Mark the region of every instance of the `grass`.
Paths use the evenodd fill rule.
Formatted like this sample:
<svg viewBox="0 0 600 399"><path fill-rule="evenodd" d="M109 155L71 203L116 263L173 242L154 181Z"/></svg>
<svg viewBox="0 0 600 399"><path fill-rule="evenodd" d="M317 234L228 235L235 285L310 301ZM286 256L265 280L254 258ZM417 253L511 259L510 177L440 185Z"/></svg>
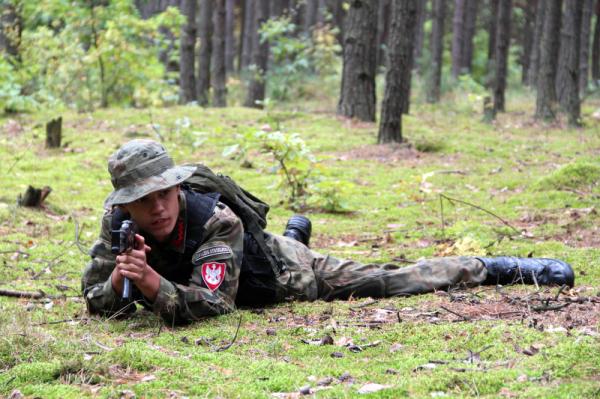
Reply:
<svg viewBox="0 0 600 399"><path fill-rule="evenodd" d="M600 397L600 346L596 303L600 289L600 258L598 224L600 124L591 116L600 106L597 98L587 101L583 110L584 129L572 129L535 123L531 118L533 100L527 93L508 100L507 111L492 125L484 124L472 96L435 105L411 104L411 115L405 118L404 133L413 146L375 147L377 125L344 121L315 104L261 111L242 108L212 109L185 107L152 110L110 109L87 114L64 113L64 149L44 149L44 114L14 116L22 131L0 130L1 184L0 199L0 289L43 291L47 297L39 300L0 297L0 397L17 390L27 397L274 397L295 397L302 388L321 398L357 397L359 389L369 382L387 386L370 397L518 397L529 398ZM83 247L89 248L98 234L103 200L111 190L105 163L110 153L132 137L162 137L177 163L199 161L230 176L272 205L268 228L279 233L292 212L278 205L281 196L268 188L277 178L268 172L273 162L266 154L252 154L253 169L246 169L220 155L224 148L236 143L236 135L276 119L286 131L301 133L329 176L347 182L344 201L354 212L335 215L312 210L314 249L337 256L380 262L444 255L510 255L557 257L571 262L577 274L577 287L559 296L587 300L556 311L531 311L535 299L555 298L557 288L513 287L499 291L478 289L381 300L370 304L365 300L283 304L258 311L245 309L176 329L162 326L158 317L142 311L126 321L89 318L79 292L79 277L89 257L75 245L76 232ZM29 186L53 188L43 210L16 207L16 197ZM240 321L240 329L234 345L226 351L214 351L231 340ZM444 225L442 229L439 193L463 202L444 200ZM194 132L208 132L206 142L196 147ZM334 345L311 345L328 334L334 339ZM469 315L468 322L442 308ZM192 122L188 129L176 122L186 117ZM515 316L497 317L506 306ZM6 126L9 118L3 117L0 126Z"/></svg>

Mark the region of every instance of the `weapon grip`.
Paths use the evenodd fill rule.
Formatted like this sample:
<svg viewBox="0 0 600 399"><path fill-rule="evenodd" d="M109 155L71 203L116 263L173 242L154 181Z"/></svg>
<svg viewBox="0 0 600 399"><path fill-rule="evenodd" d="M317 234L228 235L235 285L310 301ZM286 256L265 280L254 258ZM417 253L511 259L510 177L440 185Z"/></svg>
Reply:
<svg viewBox="0 0 600 399"><path fill-rule="evenodd" d="M119 230L112 230L112 237L111 249L114 254L121 254L135 248L135 236L137 229L137 227L132 220L123 220L120 226ZM125 277L123 283L122 299L130 300L131 290L131 283L129 279Z"/></svg>

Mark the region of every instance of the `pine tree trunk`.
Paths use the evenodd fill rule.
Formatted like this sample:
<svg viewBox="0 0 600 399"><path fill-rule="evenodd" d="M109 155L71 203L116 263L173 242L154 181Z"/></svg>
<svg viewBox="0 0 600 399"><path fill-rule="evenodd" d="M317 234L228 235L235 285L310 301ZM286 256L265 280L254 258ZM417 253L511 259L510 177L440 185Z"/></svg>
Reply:
<svg viewBox="0 0 600 399"><path fill-rule="evenodd" d="M520 56L520 60L522 68L522 73L521 80L522 84L527 85L529 72L531 53L533 42L533 26L535 22L535 12L537 0L535 1L528 1L523 6L524 16L525 18L523 28L521 35L522 47L522 52Z"/></svg>
<svg viewBox="0 0 600 399"><path fill-rule="evenodd" d="M584 0L584 3L582 17L581 38L580 59L580 69L579 92L581 96L586 92L588 84L590 48L591 23L593 12L594 0Z"/></svg>
<svg viewBox="0 0 600 399"><path fill-rule="evenodd" d="M432 25L430 45L431 47L431 64L429 74L428 84L426 96L429 103L437 103L440 99L441 78L442 66L444 23L445 15L446 13L445 0L433 0L432 17Z"/></svg>
<svg viewBox="0 0 600 399"><path fill-rule="evenodd" d="M197 89L197 100L199 105L204 107L209 105L210 76L212 49L212 36L213 28L212 24L213 4L213 0L200 0L199 5L200 5L198 27L199 25L199 35L200 45L198 58Z"/></svg>
<svg viewBox="0 0 600 399"><path fill-rule="evenodd" d="M455 0L454 9L452 39L452 47L451 51L452 59L452 67L451 71L453 79L457 79L461 73L463 43L464 39L464 26L466 14L466 0Z"/></svg>
<svg viewBox="0 0 600 399"><path fill-rule="evenodd" d="M213 94L213 106L218 107L225 107L227 104L226 73L225 60L225 35L226 15L225 0L213 0L214 4L213 17L213 24L214 30L212 40L212 56L211 71Z"/></svg>
<svg viewBox="0 0 600 399"><path fill-rule="evenodd" d="M373 0L356 0L351 2L346 19L343 52L343 68L340 99L338 105L337 114L349 117L354 117L364 121L375 121L376 99L375 87L376 59L376 34L377 12L377 2Z"/></svg>
<svg viewBox="0 0 600 399"><path fill-rule="evenodd" d="M567 33L566 37L568 41L569 49L565 55L567 59L566 66L566 75L565 73L566 84L564 88L561 106L567 111L569 124L572 126L580 126L580 109L579 86L581 34L584 2L580 0L566 0L565 14L565 25L564 29Z"/></svg>
<svg viewBox="0 0 600 399"><path fill-rule="evenodd" d="M317 20L318 0L305 0L305 4L306 4L305 8L304 29L304 33L307 37L311 37L312 29L316 24Z"/></svg>
<svg viewBox="0 0 600 399"><path fill-rule="evenodd" d="M538 0L536 7L535 26L533 36L532 48L530 58L530 63L528 71L528 85L534 88L537 88L537 78L539 70L540 59L541 41L543 30L544 19L546 7L545 8L544 0Z"/></svg>
<svg viewBox="0 0 600 399"><path fill-rule="evenodd" d="M600 0L598 0L596 4L595 10L596 20L594 31L592 47L592 52L591 73L592 79L596 88L600 86Z"/></svg>
<svg viewBox="0 0 600 399"><path fill-rule="evenodd" d="M269 2L258 0L254 2L254 22L253 24L256 28L252 36L252 61L250 67L251 75L248 87L248 90L244 105L248 107L263 108L262 101L264 101L266 84L265 79L269 54L269 45L267 41L261 42L259 31L262 26L269 18Z"/></svg>
<svg viewBox="0 0 600 399"><path fill-rule="evenodd" d="M496 43L495 68L494 101L494 109L496 113L505 111L505 93L507 76L508 54L510 43L511 14L512 12L512 0L499 0L498 15Z"/></svg>
<svg viewBox="0 0 600 399"><path fill-rule="evenodd" d="M415 47L413 57L413 69L418 68L419 61L421 57L422 53L423 46L424 40L424 25L426 18L427 0L422 0L417 2L417 23L415 37Z"/></svg>
<svg viewBox="0 0 600 399"><path fill-rule="evenodd" d="M379 128L378 143L402 142L402 116L403 110L408 108L410 92L410 83L412 71L412 60L414 49L417 20L417 0L393 0L391 10L391 18L389 60L386 73L385 90L381 111L381 118Z"/></svg>
<svg viewBox="0 0 600 399"><path fill-rule="evenodd" d="M22 25L22 21L18 11L17 6L8 2L4 2L0 6L0 54L5 54L9 56L8 59L10 61L14 60L18 62L20 57L19 52L19 48L21 40Z"/></svg>
<svg viewBox="0 0 600 399"><path fill-rule="evenodd" d="M182 27L180 41L180 60L179 67L180 73L179 77L180 95L180 104L186 104L196 100L196 85L194 72L195 45L196 41L196 0L183 0L181 7L181 13L186 17L186 22Z"/></svg>
<svg viewBox="0 0 600 399"><path fill-rule="evenodd" d="M377 14L378 14L377 31L377 59L376 64L379 68L379 66L386 65L386 58L387 48L389 49L388 41L389 31L390 9L390 0L379 0L379 4Z"/></svg>
<svg viewBox="0 0 600 399"><path fill-rule="evenodd" d="M540 46L540 61L537 82L536 118L547 120L554 120L556 116L556 96L555 85L557 70L556 61L559 53L562 0L544 0L545 8L544 21Z"/></svg>
<svg viewBox="0 0 600 399"><path fill-rule="evenodd" d="M234 63L236 52L236 47L234 31L235 31L235 0L226 0L225 33L225 58L226 74L231 74L235 71Z"/></svg>
<svg viewBox="0 0 600 399"><path fill-rule="evenodd" d="M561 27L558 63L556 76L555 87L557 100L562 110L566 110L566 103L569 96L567 92L568 88L569 60L570 47L572 44L572 39L571 35L573 30L572 26L573 22L572 20L573 14L571 11L567 0L563 0L566 6L562 12L561 23Z"/></svg>
<svg viewBox="0 0 600 399"><path fill-rule="evenodd" d="M496 68L495 64L496 48L497 22L499 0L489 0L490 13L487 25L488 37L488 56L486 68L485 84L486 88L493 89L495 82L495 74Z"/></svg>
<svg viewBox="0 0 600 399"><path fill-rule="evenodd" d="M255 27L255 17L254 19L255 3L260 0L245 0L244 10L243 27L241 34L240 42L242 46L240 62L240 70L246 70L252 61L253 47L253 37L256 30Z"/></svg>
<svg viewBox="0 0 600 399"><path fill-rule="evenodd" d="M475 35L478 9L478 0L467 0L465 14L466 12L464 28L463 45L461 61L461 68L462 73L471 73L472 68L473 50L473 39Z"/></svg>

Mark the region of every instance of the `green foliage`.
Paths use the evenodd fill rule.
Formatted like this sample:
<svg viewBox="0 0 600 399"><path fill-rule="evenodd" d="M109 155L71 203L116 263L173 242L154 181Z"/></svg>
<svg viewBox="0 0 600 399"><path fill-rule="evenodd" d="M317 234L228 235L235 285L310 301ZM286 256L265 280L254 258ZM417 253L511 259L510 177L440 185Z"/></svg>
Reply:
<svg viewBox="0 0 600 399"><path fill-rule="evenodd" d="M341 49L335 37L336 30L326 24L321 27L315 27L310 38L303 36L297 36L295 33L298 29L289 16L285 15L278 18L271 19L262 25L260 30L261 40L270 42L270 53L273 61L267 73L269 96L278 101L286 101L303 93L302 86L307 77L317 71L322 79L336 74L339 63L339 54Z"/></svg>
<svg viewBox="0 0 600 399"><path fill-rule="evenodd" d="M537 184L537 187L544 190L550 190L579 189L588 187L597 186L600 182L600 165L595 163L583 162L575 162L566 165L560 168L549 175L539 180Z"/></svg>
<svg viewBox="0 0 600 399"><path fill-rule="evenodd" d="M3 78L0 82L0 109L4 112L21 112L34 110L38 104L31 96L25 95L23 93L23 88L12 66L4 57L0 57L0 74Z"/></svg>
<svg viewBox="0 0 600 399"><path fill-rule="evenodd" d="M176 30L182 20L176 8L170 8L162 14L147 20L141 20L137 14L131 0L117 0L104 3L76 1L70 2L59 0L44 0L40 2L24 2L23 13L26 28L23 33L20 49L21 63L11 75L22 95L32 96L48 107L53 107L57 100L79 110L89 110L95 107L116 104L137 106L162 105L177 101L175 88L169 87L163 66L158 59L158 53L165 38L159 31L159 25Z"/></svg>

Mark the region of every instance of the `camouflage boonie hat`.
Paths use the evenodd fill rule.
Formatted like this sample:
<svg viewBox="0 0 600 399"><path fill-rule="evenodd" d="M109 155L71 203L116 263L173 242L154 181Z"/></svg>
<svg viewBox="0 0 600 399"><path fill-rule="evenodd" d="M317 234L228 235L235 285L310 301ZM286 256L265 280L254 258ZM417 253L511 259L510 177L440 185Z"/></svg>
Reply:
<svg viewBox="0 0 600 399"><path fill-rule="evenodd" d="M111 180L114 190L107 198L104 203L104 208L109 209L115 205L130 203L150 193L168 188L181 183L192 175L197 168L193 166L175 166L173 161L162 144L148 139L137 139L128 142L111 155L108 161L108 170L111 176Z"/></svg>

